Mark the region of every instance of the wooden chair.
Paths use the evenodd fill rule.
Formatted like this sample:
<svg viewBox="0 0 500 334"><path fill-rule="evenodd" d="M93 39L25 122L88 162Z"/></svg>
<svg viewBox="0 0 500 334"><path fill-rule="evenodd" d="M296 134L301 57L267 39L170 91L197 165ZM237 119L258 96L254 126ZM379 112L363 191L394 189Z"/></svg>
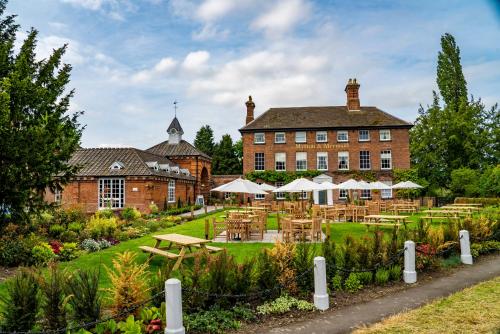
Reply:
<svg viewBox="0 0 500 334"><path fill-rule="evenodd" d="M322 218L313 218L313 223L311 231L311 240L314 241L321 241L322 233L321 226Z"/></svg>
<svg viewBox="0 0 500 334"><path fill-rule="evenodd" d="M260 217L261 215L260 216L253 219L248 228L248 239L261 240L263 240L264 232L265 227L264 226L262 218Z"/></svg>
<svg viewBox="0 0 500 334"><path fill-rule="evenodd" d="M288 217L284 216L280 218L281 224L281 229L283 237L283 241L286 242L290 242L293 240L292 236L293 236L292 232L291 219Z"/></svg>
<svg viewBox="0 0 500 334"><path fill-rule="evenodd" d="M372 203L369 203L367 207L368 215L379 215L380 213L380 206L376 204Z"/></svg>
<svg viewBox="0 0 500 334"><path fill-rule="evenodd" d="M248 224L244 223L241 219L236 219L232 218L226 220L227 228L227 233L229 237L230 240L235 239L236 235L240 235L239 236L242 241L247 240L248 232Z"/></svg>
<svg viewBox="0 0 500 334"><path fill-rule="evenodd" d="M224 232L226 232L226 242L230 241L229 240L229 234L227 230L227 222L225 221L221 222L217 222L216 218L213 218L212 221L213 227L213 231L214 239L216 239L216 237Z"/></svg>

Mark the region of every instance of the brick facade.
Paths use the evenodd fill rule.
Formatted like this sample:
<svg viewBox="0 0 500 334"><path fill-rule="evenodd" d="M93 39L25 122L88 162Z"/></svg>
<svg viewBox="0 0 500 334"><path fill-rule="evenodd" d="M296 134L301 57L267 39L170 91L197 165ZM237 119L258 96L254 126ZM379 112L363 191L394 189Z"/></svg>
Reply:
<svg viewBox="0 0 500 334"><path fill-rule="evenodd" d="M194 204L197 195L203 195L206 200L210 196L211 171L212 167L211 160L201 156L169 156L170 161L171 160L180 166L180 168L184 168L189 170L191 175L196 178L196 186L195 190L192 195L191 200Z"/></svg>

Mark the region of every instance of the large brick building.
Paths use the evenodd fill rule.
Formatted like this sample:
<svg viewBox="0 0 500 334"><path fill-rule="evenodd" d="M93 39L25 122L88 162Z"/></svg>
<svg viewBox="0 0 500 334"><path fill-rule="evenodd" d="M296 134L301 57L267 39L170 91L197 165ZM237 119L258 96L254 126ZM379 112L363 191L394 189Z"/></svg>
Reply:
<svg viewBox="0 0 500 334"><path fill-rule="evenodd" d="M69 163L80 168L70 183L65 186L63 190L55 193L47 191L44 198L49 202L58 202L64 207L79 207L89 214L101 208L110 208L118 210L128 207L135 207L144 212L148 212L150 204L154 203L161 209L170 206L175 206L179 200L184 204L188 202L194 203L198 194L204 194L208 191L211 169L211 158L198 150L182 139L183 131L178 120L174 118L167 130L169 136L168 140L152 147L146 151L134 148L98 148L80 149L75 152Z"/></svg>
<svg viewBox="0 0 500 334"><path fill-rule="evenodd" d="M351 78L345 88L347 99L346 105L338 106L271 108L258 117L254 119L255 104L250 96L246 104L246 125L240 129L243 139L243 173L268 170L283 171L296 171L317 170L322 172L334 182L339 183L367 172L371 173L379 180L388 184L392 184L392 171L397 168L406 169L410 167L409 139L409 130L413 125L372 106L361 106L359 96L359 83ZM347 194L341 190L335 195L337 199L342 198ZM382 192L383 197L393 196L390 191ZM360 195L366 197L372 196L368 191Z"/></svg>

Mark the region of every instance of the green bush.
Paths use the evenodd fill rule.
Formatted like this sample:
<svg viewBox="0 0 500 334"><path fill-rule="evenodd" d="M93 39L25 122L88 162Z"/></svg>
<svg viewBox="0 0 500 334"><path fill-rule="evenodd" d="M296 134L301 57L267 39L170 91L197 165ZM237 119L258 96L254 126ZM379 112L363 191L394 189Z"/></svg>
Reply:
<svg viewBox="0 0 500 334"><path fill-rule="evenodd" d="M11 236L6 236L0 239L0 265L4 266L8 266L27 265L33 264L32 254L32 250L35 246L41 242L41 239L33 234L26 237L19 235L15 237Z"/></svg>
<svg viewBox="0 0 500 334"><path fill-rule="evenodd" d="M304 300L300 300L285 294L270 302L267 302L262 305L257 306L257 313L262 315L279 314L283 314L289 312L294 308L301 311L310 311L314 310L314 305Z"/></svg>
<svg viewBox="0 0 500 334"><path fill-rule="evenodd" d="M379 285L384 285L389 281L390 275L390 271L385 269L381 268L377 270L375 276L375 282Z"/></svg>
<svg viewBox="0 0 500 334"><path fill-rule="evenodd" d="M272 258L266 250L264 250L259 253L257 260L256 275L256 282L257 288L261 291L269 290L274 288L278 280L279 274L279 270L276 264ZM274 290L270 293L277 294Z"/></svg>
<svg viewBox="0 0 500 334"><path fill-rule="evenodd" d="M161 228L160 223L161 222L155 221L148 221L147 226L150 232L155 232L159 230Z"/></svg>
<svg viewBox="0 0 500 334"><path fill-rule="evenodd" d="M479 171L464 167L459 169L453 170L451 173L451 177L450 188L456 196L476 197L480 194L479 183Z"/></svg>
<svg viewBox="0 0 500 334"><path fill-rule="evenodd" d="M78 248L77 243L63 243L63 246L60 251L59 255L58 255L61 261L69 261L74 259L78 257Z"/></svg>
<svg viewBox="0 0 500 334"><path fill-rule="evenodd" d="M473 257L477 257L482 254L485 254L496 251L500 251L500 241L492 240L488 240L490 241L485 241L478 243L472 243L471 248L471 254Z"/></svg>
<svg viewBox="0 0 500 334"><path fill-rule="evenodd" d="M395 281L399 281L401 278L402 273L401 266L399 265L392 265L394 266L390 267L389 272L390 280Z"/></svg>
<svg viewBox="0 0 500 334"><path fill-rule="evenodd" d="M96 252L100 250L100 246L98 242L96 240L92 239L86 239L81 243L80 247L86 251L89 252Z"/></svg>
<svg viewBox="0 0 500 334"><path fill-rule="evenodd" d="M116 217L115 216L114 211L110 209L101 209L95 213L95 217L108 219Z"/></svg>
<svg viewBox="0 0 500 334"><path fill-rule="evenodd" d="M103 237L111 237L117 228L117 221L114 216L107 218L105 218L102 213L106 210L101 211L103 212L98 213L90 219L86 227L93 239L97 239Z"/></svg>
<svg viewBox="0 0 500 334"><path fill-rule="evenodd" d="M461 197L457 197L454 202L457 203L467 203L482 204L483 206L487 206L500 205L500 197L488 198L477 198Z"/></svg>
<svg viewBox="0 0 500 334"><path fill-rule="evenodd" d="M373 279L373 275L372 272L362 272L358 273L358 275L359 279L361 283L361 284L366 285L371 284Z"/></svg>
<svg viewBox="0 0 500 334"><path fill-rule="evenodd" d="M350 274L344 283L344 286L345 290L352 293L362 289L364 287L363 286L359 277L357 273L350 273Z"/></svg>
<svg viewBox="0 0 500 334"><path fill-rule="evenodd" d="M73 222L68 224L68 230L73 232L78 233L83 230L83 224L82 224L78 222Z"/></svg>
<svg viewBox="0 0 500 334"><path fill-rule="evenodd" d="M52 331L67 327L67 319L66 317L67 313L66 300L64 292L64 285L66 282L65 274L60 270L56 263L52 263L49 267L48 275L41 277L41 293L43 308L42 306L43 320L43 327L45 330Z"/></svg>
<svg viewBox="0 0 500 334"><path fill-rule="evenodd" d="M80 269L70 275L67 279L65 286L65 294L72 297L68 297L68 303L71 308L71 315L74 321L81 323L89 322L100 319L101 311L101 297L99 291L99 276L100 274L98 270L84 270Z"/></svg>
<svg viewBox="0 0 500 334"><path fill-rule="evenodd" d="M151 214L158 214L159 210L157 205L153 202L151 202L149 206L149 207Z"/></svg>
<svg viewBox="0 0 500 334"><path fill-rule="evenodd" d="M485 170L481 176L479 180L479 185L481 196L488 197L494 197L497 201L497 205L500 201L500 165L496 165Z"/></svg>
<svg viewBox="0 0 500 334"><path fill-rule="evenodd" d="M217 309L217 308L205 311L202 311L184 316L184 324L187 333L212 333L217 334L226 332L228 330L236 330L240 328L241 324L240 320L246 320L249 318L254 317L250 310L242 311L240 306L239 309L235 311Z"/></svg>
<svg viewBox="0 0 500 334"><path fill-rule="evenodd" d="M121 213L121 217L126 220L129 221L131 221L137 219L141 217L141 212L134 207L128 207L124 209L123 209Z"/></svg>
<svg viewBox="0 0 500 334"><path fill-rule="evenodd" d="M36 322L36 318L39 308L39 304L37 296L39 291L39 287L38 280L35 273L26 269L21 269L13 278L7 281L6 286L7 287L5 296L0 295L1 306L0 311L2 322L0 326L2 330L10 332L28 332L33 328Z"/></svg>
<svg viewBox="0 0 500 334"><path fill-rule="evenodd" d="M76 232L70 231L65 231L60 235L59 239L63 242L74 242L78 241L78 235Z"/></svg>
<svg viewBox="0 0 500 334"><path fill-rule="evenodd" d="M296 244L294 257L293 261L293 265L295 272L300 274L300 277L296 277L296 282L297 286L302 293L306 293L312 289L314 277L311 268L313 268L313 257L314 255L310 243L302 242Z"/></svg>
<svg viewBox="0 0 500 334"><path fill-rule="evenodd" d="M337 291L342 291L342 276L341 276L338 274L332 278L332 288Z"/></svg>
<svg viewBox="0 0 500 334"><path fill-rule="evenodd" d="M64 226L58 224L54 224L49 226L49 235L54 238L58 238L65 230Z"/></svg>
<svg viewBox="0 0 500 334"><path fill-rule="evenodd" d="M36 265L45 265L56 257L55 253L53 252L52 248L49 244L45 243L41 243L41 244L34 246L32 250L32 255L33 263Z"/></svg>

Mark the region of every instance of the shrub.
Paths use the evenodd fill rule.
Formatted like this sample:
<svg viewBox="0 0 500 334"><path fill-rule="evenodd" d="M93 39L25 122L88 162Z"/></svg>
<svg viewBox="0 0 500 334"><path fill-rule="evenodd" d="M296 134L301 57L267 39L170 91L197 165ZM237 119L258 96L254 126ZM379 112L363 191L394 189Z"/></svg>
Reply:
<svg viewBox="0 0 500 334"><path fill-rule="evenodd" d="M0 239L0 265L9 266L28 265L33 263L32 252L33 248L41 242L40 238L34 235L35 234L30 234L27 238L21 235L15 236L5 236Z"/></svg>
<svg viewBox="0 0 500 334"><path fill-rule="evenodd" d="M107 219L114 218L114 211L110 209L104 209L97 211L95 214L96 217L101 218Z"/></svg>
<svg viewBox="0 0 500 334"><path fill-rule="evenodd" d="M39 286L37 278L34 272L26 269L21 269L12 279L7 281L6 286L6 296L0 295L0 300L2 303L2 307L0 307L0 314L3 319L2 326L2 330L13 332L17 331L26 332L31 330L35 324L36 320L36 316L39 308L39 303L36 297L39 291Z"/></svg>
<svg viewBox="0 0 500 334"><path fill-rule="evenodd" d="M154 297L153 298L152 305L159 307L165 300L165 296L161 293L165 288L165 281L170 278L173 266L172 266L170 261L161 268L151 277L151 293Z"/></svg>
<svg viewBox="0 0 500 334"><path fill-rule="evenodd" d="M322 245L322 250L323 256L325 259L327 275L327 277L333 277L335 274L336 263L335 259L335 255L336 243L332 240L329 238L325 238L325 239Z"/></svg>
<svg viewBox="0 0 500 334"><path fill-rule="evenodd" d="M90 220L86 228L89 232L92 238L96 239L103 237L111 237L117 228L117 222L114 216L107 218L103 216L102 212L97 212Z"/></svg>
<svg viewBox="0 0 500 334"><path fill-rule="evenodd" d="M112 245L109 241L105 239L102 239L97 241L100 251L101 250L111 247Z"/></svg>
<svg viewBox="0 0 500 334"><path fill-rule="evenodd" d="M342 291L342 276L341 276L338 274L332 278L332 288L337 291Z"/></svg>
<svg viewBox="0 0 500 334"><path fill-rule="evenodd" d="M100 247L98 242L93 239L86 239L80 244L81 248L89 252L96 252L100 250Z"/></svg>
<svg viewBox="0 0 500 334"><path fill-rule="evenodd" d="M112 284L112 288L108 289L111 295L111 308L114 314L119 314L134 305L145 300L149 292L147 276L147 270L148 264L146 263L139 265L135 263L136 253L126 251L117 255L117 258L113 259L113 270L106 267L108 275Z"/></svg>
<svg viewBox="0 0 500 334"><path fill-rule="evenodd" d="M67 277L65 288L66 295L69 296L68 303L71 307L72 317L76 322L83 323L98 320L101 314L101 298L99 292L99 280L100 272L97 270L77 270L71 275Z"/></svg>
<svg viewBox="0 0 500 334"><path fill-rule="evenodd" d="M35 265L45 265L50 261L56 257L55 253L54 253L52 248L49 244L45 243L42 243L38 245L33 247L32 252L32 258Z"/></svg>
<svg viewBox="0 0 500 334"><path fill-rule="evenodd" d="M59 237L61 241L66 242L74 242L78 241L78 236L77 232L71 231L67 230L69 231L63 231L65 232L61 233L60 237Z"/></svg>
<svg viewBox="0 0 500 334"><path fill-rule="evenodd" d="M158 214L159 210L157 205L153 202L151 202L149 206L149 211L150 209L151 214Z"/></svg>
<svg viewBox="0 0 500 334"><path fill-rule="evenodd" d="M55 330L67 327L67 321L66 316L67 312L66 307L67 302L64 293L65 275L60 270L56 263L51 263L49 266L49 273L41 279L41 292L43 304L42 312L43 314L43 328L49 330Z"/></svg>
<svg viewBox="0 0 500 334"><path fill-rule="evenodd" d="M241 324L239 320L240 314L229 310L211 309L212 310L203 311L187 315L184 315L184 324L187 333L223 333L228 330L235 330L240 328Z"/></svg>
<svg viewBox="0 0 500 334"><path fill-rule="evenodd" d="M479 175L478 171L469 168L463 167L465 168L456 169L451 172L451 177L450 188L454 194L459 196L464 195L467 197L473 197L478 196L480 192L479 185Z"/></svg>
<svg viewBox="0 0 500 334"><path fill-rule="evenodd" d="M401 278L402 273L401 266L399 265L393 265L389 270L389 274L390 280L395 281L399 281Z"/></svg>
<svg viewBox="0 0 500 334"><path fill-rule="evenodd" d="M64 226L57 224L52 224L54 225L50 225L49 230L49 234L51 237L58 238L61 234L61 233L65 231L65 230Z"/></svg>
<svg viewBox="0 0 500 334"><path fill-rule="evenodd" d="M240 294L245 294L249 292L252 288L254 280L254 273L255 261L252 257L252 259L247 260L241 264L236 264L235 273L235 284L234 291L236 291Z"/></svg>
<svg viewBox="0 0 500 334"><path fill-rule="evenodd" d="M358 277L361 283L361 284L366 285L371 284L373 279L373 275L372 272L360 272L359 274L358 272Z"/></svg>
<svg viewBox="0 0 500 334"><path fill-rule="evenodd" d="M378 285L382 285L386 284L389 280L390 274L389 270L388 270L381 268L377 270L375 276L375 281Z"/></svg>
<svg viewBox="0 0 500 334"><path fill-rule="evenodd" d="M69 224L68 225L68 230L73 232L78 233L83 230L83 224L77 222L73 222Z"/></svg>
<svg viewBox="0 0 500 334"><path fill-rule="evenodd" d="M269 255L276 265L279 274L278 281L287 291L291 293L295 293L297 289L296 274L295 264L294 264L296 248L296 244L292 243L286 243L277 241L274 246L270 251L269 249Z"/></svg>
<svg viewBox="0 0 500 334"><path fill-rule="evenodd" d="M233 257L228 254L226 250L224 250L217 255L208 257L206 265L206 274L204 281L208 294L231 294L233 291L236 292L235 287L235 278L236 265ZM220 299L214 299L210 301L219 304L224 304L228 302L228 300Z"/></svg>
<svg viewBox="0 0 500 334"><path fill-rule="evenodd" d="M471 248L471 255L474 257L478 257L479 255L488 253L500 250L500 241L490 240L478 243L472 243Z"/></svg>
<svg viewBox="0 0 500 334"><path fill-rule="evenodd" d="M160 227L160 222L156 221L148 221L147 226L148 230L151 232L155 232L159 230L161 226Z"/></svg>
<svg viewBox="0 0 500 334"><path fill-rule="evenodd" d="M363 288L363 286L359 277L357 273L350 273L350 274L344 283L344 287L346 291L351 292L355 292Z"/></svg>
<svg viewBox="0 0 500 334"><path fill-rule="evenodd" d="M310 291L313 286L313 282L314 278L312 269L313 267L313 253L311 250L311 244L309 243L301 242L296 245L293 261L293 266L295 270L295 273L300 273L300 277L296 277L296 284L298 288L302 293L306 293Z"/></svg>
<svg viewBox="0 0 500 334"><path fill-rule="evenodd" d="M137 219L141 217L141 212L134 207L128 207L124 209L123 209L121 213L121 217L126 220L129 221L131 221Z"/></svg>
<svg viewBox="0 0 500 334"><path fill-rule="evenodd" d="M257 313L262 315L279 314L283 314L289 312L294 308L303 311L311 311L315 309L313 304L303 300L299 300L286 294L285 294L270 302L267 302L262 305L257 306Z"/></svg>
<svg viewBox="0 0 500 334"><path fill-rule="evenodd" d="M279 276L279 268L270 255L268 250L264 250L260 252L257 259L256 282L258 289L262 291L269 290L275 287L277 281ZM272 290L270 295L276 295L278 291Z"/></svg>
<svg viewBox="0 0 500 334"><path fill-rule="evenodd" d="M77 258L78 256L78 248L76 243L63 243L61 250L59 254L59 257L61 261L69 261Z"/></svg>

